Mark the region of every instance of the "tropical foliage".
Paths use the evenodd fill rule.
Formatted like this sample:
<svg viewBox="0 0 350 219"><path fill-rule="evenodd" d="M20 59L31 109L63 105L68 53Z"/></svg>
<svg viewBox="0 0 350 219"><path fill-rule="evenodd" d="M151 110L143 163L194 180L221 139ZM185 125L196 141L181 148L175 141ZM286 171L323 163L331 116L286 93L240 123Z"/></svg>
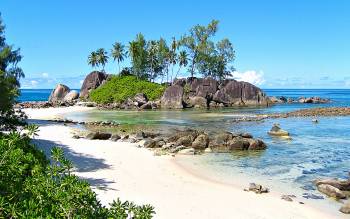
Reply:
<svg viewBox="0 0 350 219"><path fill-rule="evenodd" d="M120 73L120 63L124 61L127 56L130 58L131 68L131 73L139 79L143 79L151 81L170 82L177 77L181 71L187 67L187 71L192 78L196 75L206 76L210 76L220 80L227 78L234 69L231 65L235 58L235 54L232 43L227 39L223 39L217 42L212 40L218 29L218 20L213 20L206 26L196 25L189 30L189 33L184 35L178 40L174 37L171 40L169 45L163 37L158 40L147 40L142 33L137 34L135 39L129 42L127 47L128 52L125 51L125 46L118 42L114 44L111 52L111 56L118 64ZM89 64L93 67L104 65L107 61L108 57L104 56L103 62L93 58L99 54L97 51L91 53L88 60Z"/></svg>
<svg viewBox="0 0 350 219"><path fill-rule="evenodd" d="M18 63L21 61L22 57L19 49L15 49L11 46L6 43L5 32L5 27L0 16L0 130L4 130L13 129L18 125L23 124L21 120L21 114L13 109L13 106L16 102L16 100L19 95L20 78L24 77L24 74L21 68L18 67Z"/></svg>
<svg viewBox="0 0 350 219"><path fill-rule="evenodd" d="M0 127L0 218L106 218L124 219L128 218L141 219L145 219L152 218L154 211L153 207L149 205L138 206L131 202L122 202L118 199L110 204L109 208L105 207L100 203L95 194L90 187L89 183L80 179L72 173L73 163L65 158L62 148L54 147L51 152L51 162L47 158L42 151L38 150L31 140L37 135L38 127L35 125L27 125L21 120L23 116L14 110L13 106L19 94L19 79L24 76L23 72L17 65L21 58L19 50L15 50L5 42L4 27L0 18ZM105 54L104 50L98 50L94 56ZM100 61L102 56L96 59L99 64L103 65L107 62ZM8 132L1 132L2 130L6 130Z"/></svg>
<svg viewBox="0 0 350 219"><path fill-rule="evenodd" d="M64 157L63 149L56 147L52 148L51 153L51 164L42 152L37 149L31 142L30 136L34 136L37 129L38 128L32 125L27 128L26 134L15 132L8 134L0 134L0 218L113 218L124 219L128 218L143 219L151 218L154 213L153 207L148 205L138 206L131 202L122 202L118 199L110 204L110 208L104 207L98 200L95 193L91 189L89 183L80 179L72 173L73 164Z"/></svg>
<svg viewBox="0 0 350 219"><path fill-rule="evenodd" d="M140 79L133 75L121 75L119 76L114 76L102 86L101 86L94 90L90 94L90 99L95 102L99 103L122 102L128 99L134 97L138 93L143 93L151 100L159 99L162 95L165 89L165 85L162 85L144 80Z"/></svg>

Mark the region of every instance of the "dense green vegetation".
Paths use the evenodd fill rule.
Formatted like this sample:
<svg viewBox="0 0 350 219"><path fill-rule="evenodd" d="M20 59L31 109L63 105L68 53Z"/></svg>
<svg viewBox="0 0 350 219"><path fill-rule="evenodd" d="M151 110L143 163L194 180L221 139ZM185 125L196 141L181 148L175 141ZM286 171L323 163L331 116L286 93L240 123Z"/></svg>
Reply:
<svg viewBox="0 0 350 219"><path fill-rule="evenodd" d="M51 150L51 164L46 158L44 154L31 144L29 136L35 134L37 128L32 125L28 127L27 134L20 134L16 132L0 135L0 218L119 218L117 219L127 218L129 214L134 215L134 218L144 219L151 218L154 213L153 209L150 205L138 206L130 202L121 202L119 199L111 204L109 208L103 207L96 197L96 194L92 191L88 182L81 180L71 172L73 166L71 162L65 158L62 149L56 147Z"/></svg>
<svg viewBox="0 0 350 219"><path fill-rule="evenodd" d="M19 79L24 76L23 72L17 65L21 58L19 50L15 50L5 43L4 26L0 17L0 138L0 218L109 218L124 219L128 218L141 219L146 219L151 218L154 213L153 207L148 205L138 206L131 202L122 202L118 199L110 204L109 208L102 206L95 194L90 187L89 183L80 179L72 173L73 164L64 157L63 149L55 147L51 150L51 161L32 143L31 138L35 136L39 128L34 125L25 125L23 120L24 116L14 110L13 106L19 94ZM97 53L101 56L105 55L106 51L102 50ZM99 58L106 59L107 56Z"/></svg>
<svg viewBox="0 0 350 219"><path fill-rule="evenodd" d="M138 93L143 93L147 96L149 100L154 100L160 98L165 90L165 86L155 83L150 82L142 79L138 79L136 76L130 75L121 75L119 76L114 76L103 85L94 90L90 94L90 99L95 102L99 103L122 102L128 98L132 98Z"/></svg>
<svg viewBox="0 0 350 219"><path fill-rule="evenodd" d="M232 63L235 58L235 52L232 43L226 38L216 42L211 40L215 35L218 29L218 20L213 20L207 26L197 25L191 28L188 34L183 35L178 41L174 36L171 40L169 45L166 40L162 38L158 40L146 40L143 34L139 33L134 40L130 41L127 47L119 42L115 43L111 51L111 55L114 61L117 61L118 65L125 60L128 56L131 64L131 73L138 78L153 81L158 80L161 82L171 82L176 78L183 67L187 67L187 71L192 77L196 75L207 76L211 76L217 79L221 80L230 75L234 70ZM91 53L88 59L88 63L93 67L103 66L103 70L108 58L106 53L103 48Z"/></svg>
<svg viewBox="0 0 350 219"><path fill-rule="evenodd" d="M14 48L6 43L6 39L4 33L5 27L0 16L0 130L9 129L15 129L17 125L22 124L21 119L21 115L13 109L16 99L19 95L19 82L20 78L24 77L22 69L18 67L18 63L21 59L20 50Z"/></svg>

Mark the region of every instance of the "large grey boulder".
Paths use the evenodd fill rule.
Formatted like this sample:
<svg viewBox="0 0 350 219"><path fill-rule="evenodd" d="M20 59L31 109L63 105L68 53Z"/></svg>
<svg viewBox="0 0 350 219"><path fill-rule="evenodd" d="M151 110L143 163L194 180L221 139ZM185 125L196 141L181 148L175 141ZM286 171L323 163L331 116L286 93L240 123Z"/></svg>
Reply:
<svg viewBox="0 0 350 219"><path fill-rule="evenodd" d="M226 79L220 84L219 89L214 95L213 98L214 102L222 103L228 106L241 105L247 106L257 105L255 106L262 105L268 105L268 99L263 91L259 88L249 83L245 82L239 82L235 80L231 79Z"/></svg>
<svg viewBox="0 0 350 219"><path fill-rule="evenodd" d="M86 77L84 81L80 90L80 97L85 99L89 97L89 93L93 90L97 88L101 85L105 83L108 77L108 74L102 72L96 71L94 71L89 74Z"/></svg>
<svg viewBox="0 0 350 219"><path fill-rule="evenodd" d="M188 78L186 82L190 89L189 94L191 96L196 96L205 98L211 100L213 96L216 92L218 88L218 82L214 79L210 77L205 77L207 78Z"/></svg>
<svg viewBox="0 0 350 219"><path fill-rule="evenodd" d="M79 93L77 91L73 90L74 91L70 91L64 98L65 103L66 102L70 102L79 98Z"/></svg>
<svg viewBox="0 0 350 219"><path fill-rule="evenodd" d="M70 90L68 86L62 84L58 84L54 90L51 93L48 101L51 103L61 102L64 101L65 96L70 92Z"/></svg>
<svg viewBox="0 0 350 219"><path fill-rule="evenodd" d="M178 85L172 85L166 89L161 99L161 108L172 109L182 109L183 107L183 97L184 91L183 87L182 87Z"/></svg>

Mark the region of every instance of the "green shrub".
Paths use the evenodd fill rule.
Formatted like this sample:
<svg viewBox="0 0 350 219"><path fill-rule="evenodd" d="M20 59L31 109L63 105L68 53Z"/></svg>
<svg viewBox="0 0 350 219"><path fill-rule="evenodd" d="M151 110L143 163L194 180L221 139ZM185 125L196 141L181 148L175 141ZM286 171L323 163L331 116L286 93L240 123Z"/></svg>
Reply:
<svg viewBox="0 0 350 219"><path fill-rule="evenodd" d="M95 193L91 190L89 183L80 179L71 173L72 163L64 157L63 149L55 147L51 150L51 164L42 152L37 149L35 145L31 144L28 135L33 133L36 129L32 125L25 136L15 132L8 134L0 134L0 218L111 218L126 219L130 213L136 219L146 219L151 218L154 213L153 207L148 205L138 206L131 202L122 202L118 199L111 204L109 209L103 206L98 200Z"/></svg>
<svg viewBox="0 0 350 219"><path fill-rule="evenodd" d="M94 90L90 94L90 99L95 102L100 103L106 103L117 102L119 103L124 101L128 98L132 98L138 93L143 93L147 96L149 100L154 100L160 98L165 90L165 86L160 84L154 83L144 80L137 79L137 76L114 76L108 81L103 85Z"/></svg>

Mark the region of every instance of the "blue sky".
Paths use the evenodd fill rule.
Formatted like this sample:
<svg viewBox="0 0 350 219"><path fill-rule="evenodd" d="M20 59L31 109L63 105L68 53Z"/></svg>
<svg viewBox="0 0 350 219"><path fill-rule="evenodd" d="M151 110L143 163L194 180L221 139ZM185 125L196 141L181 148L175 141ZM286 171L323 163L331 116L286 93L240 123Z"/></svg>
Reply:
<svg viewBox="0 0 350 219"><path fill-rule="evenodd" d="M27 76L22 82L22 88L53 88L56 83L64 83L73 88L79 88L83 79L92 69L87 64L87 57L90 52L98 48L103 47L109 50L115 41L120 41L126 44L139 32L143 33L147 39L157 39L161 36L170 40L172 36L179 37L195 24L206 24L212 19L218 19L220 23L216 39L227 37L233 42L236 52L235 66L237 70L235 78L252 82L264 88L350 88L350 0L275 0L207 1L203 0L189 2L184 0L168 1L107 1L80 0L40 1L1 0L0 11L7 27L6 36L9 43L21 48L23 60L20 64ZM111 62L106 68L106 72L115 72L117 68L115 63Z"/></svg>

